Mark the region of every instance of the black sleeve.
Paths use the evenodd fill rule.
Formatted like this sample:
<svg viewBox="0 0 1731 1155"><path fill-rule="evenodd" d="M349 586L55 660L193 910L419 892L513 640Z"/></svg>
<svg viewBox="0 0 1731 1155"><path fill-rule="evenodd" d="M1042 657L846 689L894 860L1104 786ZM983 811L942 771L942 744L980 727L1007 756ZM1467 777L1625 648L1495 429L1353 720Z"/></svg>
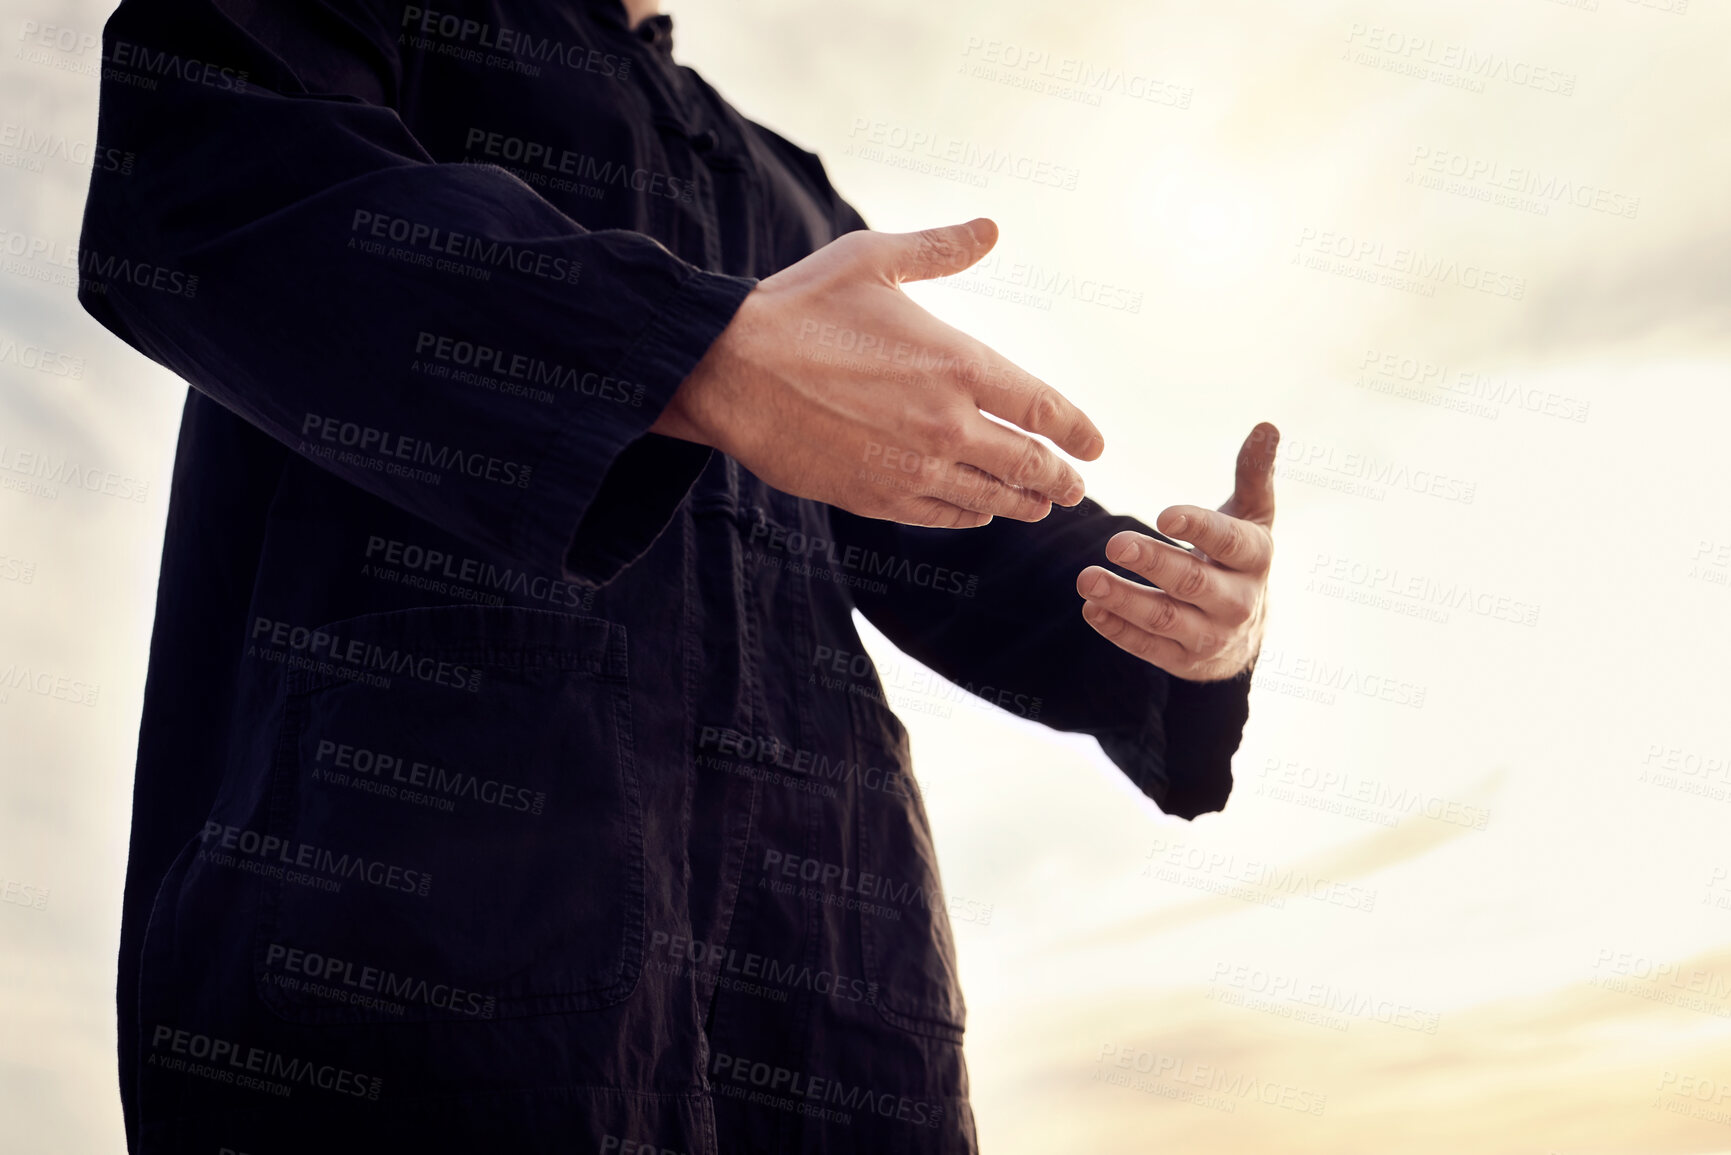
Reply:
<svg viewBox="0 0 1731 1155"><path fill-rule="evenodd" d="M1042 521L1031 524L1000 518L979 529L946 530L912 527L831 509L836 549L862 581L853 588L856 604L869 620L904 651L958 685L1008 710L1062 731L1090 734L1141 791L1168 813L1187 818L1223 808L1232 786L1231 762L1248 716L1249 672L1224 682L1198 683L1174 677L1113 645L1086 624L1074 582L1082 569L1094 563L1135 582L1143 579L1104 558L1105 542L1120 530L1154 531L1133 517L1112 515L1088 498L1072 509L1057 507Z"/></svg>
<svg viewBox="0 0 1731 1155"><path fill-rule="evenodd" d="M105 27L98 147L122 148L138 158L130 174L93 173L79 253L80 303L106 327L275 439L345 479L479 545L600 585L652 544L707 461L711 450L646 432L756 281L698 270L643 233L588 230L495 166L435 163L393 109L402 68L389 7L350 0L255 6L242 0L125 0ZM541 394L507 396L452 379L463 358Z"/></svg>
<svg viewBox="0 0 1731 1155"><path fill-rule="evenodd" d="M957 531L926 529L831 510L837 550L866 581L854 588L856 604L870 621L906 653L978 696L1059 730L1089 734L1138 788L1166 812L1185 818L1223 809L1233 784L1231 764L1248 718L1249 670L1225 682L1199 683L1177 678L1117 648L1083 620L1075 582L1082 569L1094 563L1137 583L1141 577L1105 559L1104 546L1112 534L1128 529L1155 536L1155 531L1132 517L1111 515L1090 499L1069 510L1056 506L1047 518L1032 524L999 518L983 528ZM836 193L819 168L816 178L830 198L836 233L868 227L859 213Z"/></svg>

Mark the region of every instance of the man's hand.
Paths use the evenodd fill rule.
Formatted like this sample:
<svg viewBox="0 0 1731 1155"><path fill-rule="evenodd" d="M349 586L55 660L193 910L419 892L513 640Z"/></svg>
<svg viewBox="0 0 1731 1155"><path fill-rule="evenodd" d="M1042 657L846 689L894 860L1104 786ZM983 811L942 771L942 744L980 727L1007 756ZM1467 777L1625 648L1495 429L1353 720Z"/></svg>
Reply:
<svg viewBox="0 0 1731 1155"><path fill-rule="evenodd" d="M1217 513L1186 504L1169 507L1158 516L1155 527L1169 536L1195 544L1187 551L1130 530L1114 535L1105 546L1108 559L1143 576L1160 588L1130 582L1099 566L1089 566L1078 576L1077 591L1084 597L1083 616L1095 630L1121 648L1180 678L1201 682L1229 679L1251 665L1259 651L1265 621L1267 579L1273 552L1272 527L1275 509L1272 473L1280 432L1266 421L1254 428L1239 452L1234 493Z"/></svg>
<svg viewBox="0 0 1731 1155"><path fill-rule="evenodd" d="M1059 393L981 343L936 319L901 292L900 283L960 273L985 255L997 241L997 225L983 217L968 224L905 234L852 231L756 286L650 430L719 448L776 488L869 517L923 526L977 528L999 515L1032 523L1048 515L1053 501L1070 507L1083 498L1083 481L1074 468L1025 431L1044 436L1078 459L1098 458L1105 440L1090 420ZM984 412L1004 419L1020 430L989 420Z"/></svg>

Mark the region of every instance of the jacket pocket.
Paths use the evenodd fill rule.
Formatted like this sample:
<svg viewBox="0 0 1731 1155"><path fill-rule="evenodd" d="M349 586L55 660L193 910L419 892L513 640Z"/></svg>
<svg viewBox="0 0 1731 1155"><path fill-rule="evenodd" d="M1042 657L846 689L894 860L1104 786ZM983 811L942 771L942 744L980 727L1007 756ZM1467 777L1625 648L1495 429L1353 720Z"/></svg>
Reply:
<svg viewBox="0 0 1731 1155"><path fill-rule="evenodd" d="M633 991L641 968L645 923L644 828L633 754L625 627L605 620L523 608L452 606L395 611L343 620L317 629L305 661L287 671L283 728L275 749L267 835L278 849L265 887L254 951L255 988L276 1014L302 1022L381 1022L501 1018L595 1009L620 1002Z"/></svg>
<svg viewBox="0 0 1731 1155"><path fill-rule="evenodd" d="M965 1026L965 1005L960 986L954 938L941 885L930 825L911 773L911 758L907 730L886 705L860 694L849 695L862 788L855 793L861 903L858 908L863 972L868 983L876 983L878 1012L890 1024L915 1033L960 1042Z"/></svg>

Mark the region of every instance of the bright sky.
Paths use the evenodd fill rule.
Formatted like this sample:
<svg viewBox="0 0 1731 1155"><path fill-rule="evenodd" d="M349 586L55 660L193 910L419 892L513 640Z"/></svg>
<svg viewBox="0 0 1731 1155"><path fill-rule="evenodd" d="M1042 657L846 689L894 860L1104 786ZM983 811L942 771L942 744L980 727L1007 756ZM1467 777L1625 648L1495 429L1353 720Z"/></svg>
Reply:
<svg viewBox="0 0 1731 1155"><path fill-rule="evenodd" d="M1224 500L1238 443L1258 419L1283 429L1272 621L1229 808L1191 824L1159 815L1089 743L948 697L903 700L952 898L970 1018L968 1051L982 1147L995 1155L1077 1150L1508 1155L1731 1152L1731 499L1723 480L1731 317L1731 71L1723 65L1731 14L1711 0L1113 3L676 0L676 50L747 114L822 155L836 184L876 228L909 229L991 215L1003 238L982 272L912 290L921 302L1064 390L1108 433L1106 457L1083 468L1094 497L1150 521L1166 504ZM140 503L101 493L0 494L0 659L100 688L93 706L12 690L0 709L0 1144L20 1153L115 1151L112 985L133 751L181 386L85 319L66 287L0 274L0 343L34 341L82 360L76 378L0 360L0 445L75 455L147 487ZM96 81L18 55L25 19L99 31L104 5L0 0L0 230L72 246L88 173L51 159L40 172L6 159L10 124L91 137ZM913 683L916 666L871 635L886 684Z"/></svg>

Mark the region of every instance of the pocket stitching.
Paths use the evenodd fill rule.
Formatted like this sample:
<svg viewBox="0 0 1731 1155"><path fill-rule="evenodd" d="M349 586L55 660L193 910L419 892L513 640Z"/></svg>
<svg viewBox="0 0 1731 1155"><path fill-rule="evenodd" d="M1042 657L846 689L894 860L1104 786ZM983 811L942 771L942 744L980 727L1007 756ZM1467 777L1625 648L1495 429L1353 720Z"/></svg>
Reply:
<svg viewBox="0 0 1731 1155"><path fill-rule="evenodd" d="M879 931L870 923L864 910L856 911L860 930L861 962L866 981L877 984L879 995L874 1002L881 1017L891 1025L913 1033L960 1043L965 1033L965 1024L952 1021L918 1000L912 1000L918 1011L899 1011L887 1005L886 998L892 991L892 985L886 982L879 960ZM866 819L865 808L872 800L856 797L855 824L861 855L861 868L877 864L872 853L870 826ZM850 707L861 753L868 753L873 744L863 739L871 719L864 706L850 695ZM934 939L928 949L938 950L934 929Z"/></svg>
<svg viewBox="0 0 1731 1155"><path fill-rule="evenodd" d="M647 920L647 860L641 783L636 767L624 626L608 620L511 607L423 607L343 619L317 628L324 630L367 619L389 619L443 609L505 611L515 614L545 614L581 625L585 633L600 625L594 645L571 648L539 643L507 648L470 641L430 642L416 652L455 661L474 661L485 669L525 670L551 668L591 676L613 704L614 760L625 807L624 911L619 964L610 978L572 990L497 997L491 1017L436 1013L438 1008L420 1008L422 1014L398 1016L348 1004L294 1001L268 981L266 953L279 926L284 880L268 880L262 889L252 962L255 992L272 1012L288 1020L315 1024L458 1023L470 1021L486 1022L602 1009L626 1002L640 985ZM266 832L298 837L300 822L293 809L301 790L300 745L311 719L311 705L314 695L352 683L353 679L291 667L285 688L282 720L272 756ZM582 660L582 665L517 660L541 656Z"/></svg>

